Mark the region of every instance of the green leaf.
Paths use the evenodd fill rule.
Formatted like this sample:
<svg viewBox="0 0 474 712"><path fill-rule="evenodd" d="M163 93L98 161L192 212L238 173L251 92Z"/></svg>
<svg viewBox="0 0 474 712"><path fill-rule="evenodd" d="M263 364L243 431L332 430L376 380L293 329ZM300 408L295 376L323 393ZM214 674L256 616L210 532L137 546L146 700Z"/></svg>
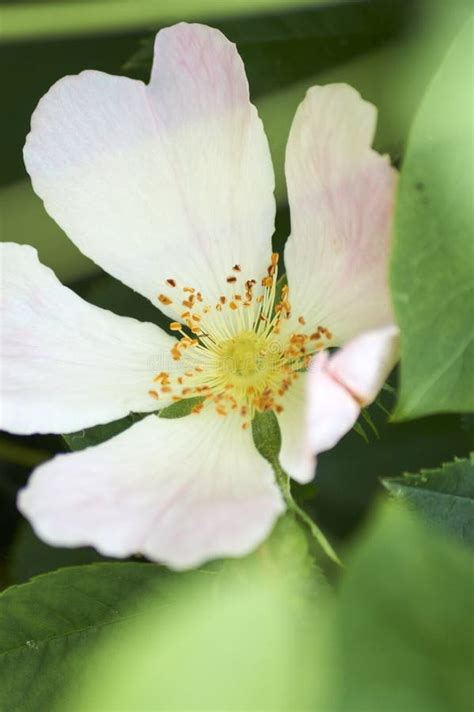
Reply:
<svg viewBox="0 0 474 712"><path fill-rule="evenodd" d="M408 505L412 506L432 521L461 539L467 544L474 545L474 454L468 459L455 459L454 462L443 464L441 468L424 470L419 474L406 474L402 477L382 479L383 484L391 494L404 500Z"/></svg>
<svg viewBox="0 0 474 712"><path fill-rule="evenodd" d="M167 418L171 419L184 417L190 415L194 407L204 401L204 397L197 397L189 398L173 403L159 411L158 416L162 418Z"/></svg>
<svg viewBox="0 0 474 712"><path fill-rule="evenodd" d="M471 375L474 358L474 324L472 318L473 289L472 268L474 261L472 193L473 189L473 85L471 77L473 21L471 17L453 43L423 100L413 125L401 173L395 229L396 234L391 271L392 288L396 313L401 329L401 394L395 417L399 419L416 417L434 412L474 410L474 380Z"/></svg>
<svg viewBox="0 0 474 712"><path fill-rule="evenodd" d="M119 434L127 429L135 423L152 414L150 413L132 413L122 418L103 425L99 425L73 433L61 435L71 451L77 451L92 446L97 445ZM195 397L176 402L155 413L158 417L169 418L177 418L184 417L192 413L192 408L204 399L201 397Z"/></svg>
<svg viewBox="0 0 474 712"><path fill-rule="evenodd" d="M110 635L115 628L138 613L137 602L166 572L155 565L142 563L103 563L64 569L37 577L29 583L9 588L0 595L0 709L10 712L51 712L53 701L58 691L67 681L77 695L76 675L105 631Z"/></svg>
<svg viewBox="0 0 474 712"><path fill-rule="evenodd" d="M384 506L360 542L349 562L341 587L329 641L325 641L328 651L337 649L327 679L331 687L320 709L335 712L452 712L472 709L472 667L473 659L472 636L473 603L472 592L472 557L452 539L446 539L400 507Z"/></svg>
<svg viewBox="0 0 474 712"><path fill-rule="evenodd" d="M8 581L15 584L24 583L34 576L59 569L68 566L77 566L96 562L107 561L107 557L102 556L91 547L66 548L51 546L39 539L28 522L24 521L20 526L8 555Z"/></svg>
<svg viewBox="0 0 474 712"><path fill-rule="evenodd" d="M99 425L69 434L63 434L62 436L68 446L71 450L76 451L92 446L97 445L119 434L144 417L149 414L138 414L132 413L127 416L107 424Z"/></svg>
<svg viewBox="0 0 474 712"><path fill-rule="evenodd" d="M193 0L181 0L171 3L156 2L156 0L135 0L131 3L120 0L89 0L89 2L46 2L4 3L2 9L2 28L1 37L3 41L31 38L52 37L92 33L100 31L111 32L119 30L144 28L159 22L171 23L181 19L189 20L199 18L217 16L241 12L253 12L273 9L276 0L229 0L225 5L219 0L202 0L198 3ZM301 7L310 4L325 2L327 0L298 0L297 6ZM291 5L290 0L279 0L280 7Z"/></svg>
<svg viewBox="0 0 474 712"><path fill-rule="evenodd" d="M311 640L317 639L319 616L309 605L306 576L302 582L282 580L267 550L261 550L258 557L259 571L255 576L222 575L177 582L166 608L152 598L142 620L132 621L121 638L110 639L90 662L85 680L79 683L81 695L69 694L65 700L60 712L91 712L95 710L148 710L168 712L181 710L222 711L265 710L294 712L312 709L312 691L314 675L317 665ZM310 600L322 600L326 592L313 587ZM285 564L292 569L290 556Z"/></svg>

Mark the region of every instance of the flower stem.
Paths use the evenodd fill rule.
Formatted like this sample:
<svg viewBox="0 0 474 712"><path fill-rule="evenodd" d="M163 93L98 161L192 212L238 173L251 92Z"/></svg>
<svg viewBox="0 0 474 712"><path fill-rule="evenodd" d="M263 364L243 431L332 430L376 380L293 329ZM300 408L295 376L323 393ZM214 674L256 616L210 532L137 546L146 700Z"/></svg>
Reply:
<svg viewBox="0 0 474 712"><path fill-rule="evenodd" d="M277 480L289 510L294 512L309 529L314 538L329 558L341 567L343 565L333 548L323 533L312 519L296 502L293 498L291 491L290 480L289 476L284 471L276 460L273 465Z"/></svg>

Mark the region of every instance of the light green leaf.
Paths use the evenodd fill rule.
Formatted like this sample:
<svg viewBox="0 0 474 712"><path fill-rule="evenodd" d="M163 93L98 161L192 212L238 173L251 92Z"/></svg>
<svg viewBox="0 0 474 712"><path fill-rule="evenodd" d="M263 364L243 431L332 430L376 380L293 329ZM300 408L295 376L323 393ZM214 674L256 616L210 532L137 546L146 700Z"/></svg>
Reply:
<svg viewBox="0 0 474 712"><path fill-rule="evenodd" d="M310 608L304 578L302 591L297 582L282 581L268 551L262 550L259 557L260 575L243 578L235 574L177 584L173 590L172 602L165 609L151 599L143 620L132 622L120 640L111 639L90 663L80 696L68 695L60 712L72 712L149 710L167 712L187 710L207 712L211 710L240 712L244 710L298 711L313 710L313 678L318 666L311 640L320 631L318 611ZM310 600L317 602L327 594L313 587ZM291 570L291 557L286 564Z"/></svg>
<svg viewBox="0 0 474 712"><path fill-rule="evenodd" d="M10 712L51 712L53 701L60 688L68 681L76 693L76 675L105 631L111 636L114 629L137 613L137 602L166 572L154 564L128 563L103 563L64 569L37 577L29 583L9 588L0 595L0 709Z"/></svg>
<svg viewBox="0 0 474 712"><path fill-rule="evenodd" d="M328 679L331 689L320 709L335 712L450 712L472 709L472 668L473 658L472 635L473 606L472 587L472 557L453 540L444 538L400 507L383 507L349 560L347 570L341 587L330 640L325 642L329 651L336 649Z"/></svg>
<svg viewBox="0 0 474 712"><path fill-rule="evenodd" d="M473 21L471 17L453 43L423 100L413 125L401 173L395 229L396 234L391 271L392 288L396 312L401 329L401 394L395 417L399 419L416 417L435 412L474 410L474 380L471 373L474 360L474 323L472 318L474 245L473 203L473 86L471 74Z"/></svg>
<svg viewBox="0 0 474 712"><path fill-rule="evenodd" d="M111 32L123 29L133 29L146 28L159 22L171 23L183 19L187 20L245 12L271 11L277 7L284 8L293 4L288 0L229 0L224 4L219 0L182 0L171 2L156 2L156 0L135 0L131 3L120 0L90 0L86 2L44 2L2 3L2 25L0 37L4 42L20 39L63 36L101 32ZM326 2L324 0L298 0L295 7L303 7L310 4Z"/></svg>
<svg viewBox="0 0 474 712"><path fill-rule="evenodd" d="M474 545L474 454L468 459L455 459L454 462L444 464L438 469L422 470L420 474L406 474L402 477L383 479L383 484L391 494L402 499L409 505L446 530L457 536L467 544Z"/></svg>

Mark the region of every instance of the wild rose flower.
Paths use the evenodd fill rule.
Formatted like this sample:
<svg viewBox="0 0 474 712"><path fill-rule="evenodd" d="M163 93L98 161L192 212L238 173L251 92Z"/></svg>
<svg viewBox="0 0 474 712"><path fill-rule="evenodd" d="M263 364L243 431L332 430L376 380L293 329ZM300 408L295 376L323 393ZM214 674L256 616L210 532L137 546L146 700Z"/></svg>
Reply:
<svg viewBox="0 0 474 712"><path fill-rule="evenodd" d="M250 102L244 67L235 47L219 31L200 25L178 24L157 34L151 84L92 71L58 81L35 109L24 156L34 187L49 213L83 252L116 278L148 298L167 315L177 339L154 326L89 305L60 283L29 246L3 244L2 427L18 434L71 432L138 412L151 414L109 441L76 453L62 454L37 468L19 498L19 507L45 541L64 546L92 545L105 554L121 558L138 552L176 568L192 566L212 557L241 555L251 550L268 534L285 505L270 465L256 450L249 425L255 412L274 411L282 433L281 466L299 483L314 477L314 454L333 445L355 422L361 405L374 399L395 359L397 346L386 276L395 176L388 159L371 150L377 111L346 84L313 87L299 107L288 139L286 170L292 229L284 254L289 287L277 290L278 258L270 249L275 217L274 179L268 143L256 111ZM197 398L192 415L178 419L158 418L154 412L180 399ZM347 345L330 358L325 349Z"/></svg>

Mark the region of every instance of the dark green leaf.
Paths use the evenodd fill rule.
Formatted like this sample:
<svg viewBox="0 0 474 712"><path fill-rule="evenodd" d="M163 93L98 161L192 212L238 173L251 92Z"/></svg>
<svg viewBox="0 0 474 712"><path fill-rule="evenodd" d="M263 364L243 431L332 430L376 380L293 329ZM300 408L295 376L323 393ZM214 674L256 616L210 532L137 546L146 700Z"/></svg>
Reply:
<svg viewBox="0 0 474 712"><path fill-rule="evenodd" d="M474 455L469 459L457 459L453 462L444 464L440 469L422 470L420 474L406 474L402 477L384 479L383 483L392 495L401 498L431 520L446 530L457 536L467 544L474 545Z"/></svg>
<svg viewBox="0 0 474 712"><path fill-rule="evenodd" d="M20 526L9 554L8 578L11 583L17 584L26 582L34 576L59 569L66 566L75 566L108 560L91 547L66 548L50 546L37 537L32 528L28 522L23 522Z"/></svg>
<svg viewBox="0 0 474 712"><path fill-rule="evenodd" d="M429 413L447 411L468 411L474 409L474 380L471 373L474 360L474 323L472 318L474 246L472 238L474 231L472 202L473 188L473 84L469 69L472 64L472 18L460 33L449 50L424 98L411 131L407 153L402 167L396 218L396 237L391 270L394 301L401 332L401 392L395 418L412 418Z"/></svg>
<svg viewBox="0 0 474 712"><path fill-rule="evenodd" d="M81 450L85 448L99 444L117 435L125 430L135 423L142 419L147 414L132 414L125 417L104 425L98 425L75 433L65 434L62 436L69 448L74 451Z"/></svg>
<svg viewBox="0 0 474 712"><path fill-rule="evenodd" d="M0 710L7 712L51 712L55 695L67 681L74 687L77 673L105 631L110 635L113 628L137 613L136 603L165 572L156 565L141 563L104 563L64 569L37 577L29 583L12 587L0 595Z"/></svg>

